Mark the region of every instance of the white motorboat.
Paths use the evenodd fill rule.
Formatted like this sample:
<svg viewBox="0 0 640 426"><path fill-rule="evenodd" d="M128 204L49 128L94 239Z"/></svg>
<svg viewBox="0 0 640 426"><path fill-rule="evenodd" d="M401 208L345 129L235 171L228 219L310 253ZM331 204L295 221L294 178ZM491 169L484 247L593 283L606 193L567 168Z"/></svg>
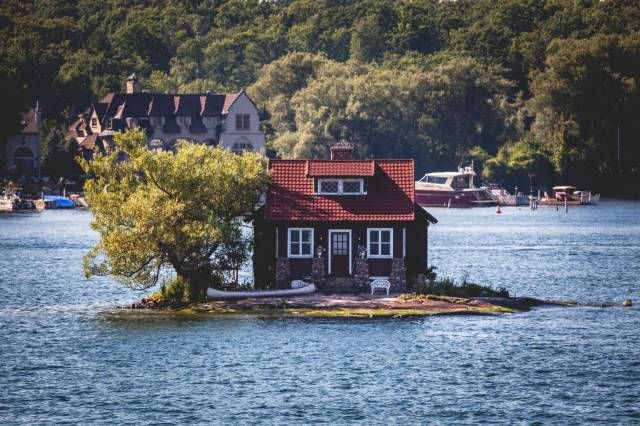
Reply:
<svg viewBox="0 0 640 426"><path fill-rule="evenodd" d="M440 206L459 207L486 206L495 206L497 201L487 187L476 187L473 180L476 175L472 166L458 169L458 172L439 172L427 173L419 180L415 182L415 198L417 203L423 207L436 207Z"/></svg>
<svg viewBox="0 0 640 426"><path fill-rule="evenodd" d="M209 287L207 290L207 297L211 299L223 299L246 298L278 297L295 296L316 293L316 287L312 282L304 287L287 289L269 290L239 291L227 291L219 290Z"/></svg>

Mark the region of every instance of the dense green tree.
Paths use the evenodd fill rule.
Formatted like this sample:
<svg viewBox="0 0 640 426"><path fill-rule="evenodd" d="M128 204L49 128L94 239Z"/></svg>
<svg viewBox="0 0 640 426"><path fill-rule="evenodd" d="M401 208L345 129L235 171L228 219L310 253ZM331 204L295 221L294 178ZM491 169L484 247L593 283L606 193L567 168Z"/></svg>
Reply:
<svg viewBox="0 0 640 426"><path fill-rule="evenodd" d="M467 58L456 59L428 71L413 68L403 69L382 69L353 62L344 64L309 55L295 54L275 62L264 68L257 83L249 89L259 102L264 101L268 110L277 111L269 116L269 123L275 131L272 146L287 157L326 157L329 145L336 139L347 138L354 143L360 157L395 158L409 157L416 159L419 174L425 167L453 167L468 159L466 155L470 147L477 146L495 152L502 141L517 133L516 126L510 122L515 114L514 105L508 96L511 83L501 77L499 69L484 66Z"/></svg>
<svg viewBox="0 0 640 426"><path fill-rule="evenodd" d="M107 155L96 154L94 161L81 163L85 172L90 177L83 188L92 207L93 219L91 226L100 234L100 241L84 256L85 275L112 275L122 283L133 288L149 288L159 284L163 286L180 284L185 287L184 299L193 301L203 298L207 287L219 285L222 273L229 269L238 269L247 256L248 244L243 238L241 230L242 215L254 209L267 181L265 162L259 154L246 152L238 156L227 150L182 142L175 153L147 150L145 134L141 129L114 136L117 148Z"/></svg>
<svg viewBox="0 0 640 426"><path fill-rule="evenodd" d="M477 146L494 158L501 147L531 136L558 173L558 178L577 184L591 184L591 178L616 189L615 179L630 179L640 174L636 141L639 129L632 112L637 110L637 35L640 30L640 3L630 0L468 0L446 1L422 0L308 0L262 1L256 0L134 1L108 0L97 7L94 1L46 0L35 2L8 0L0 2L0 87L5 98L0 143L19 126L19 113L39 100L45 115L62 123L70 112L87 106L110 91L122 89L123 78L135 71L148 88L162 92L235 91L249 87L262 113L269 141L286 155L322 155L332 137L353 137L361 155L414 156L425 167L447 168L475 157L470 149ZM618 133L622 152L618 161Z"/></svg>
<svg viewBox="0 0 640 426"><path fill-rule="evenodd" d="M68 178L76 178L82 173L77 162L78 144L74 139L69 140L65 140L65 135L61 128L56 126L47 132L41 148L41 163L43 175L57 178L61 177Z"/></svg>
<svg viewBox="0 0 640 426"><path fill-rule="evenodd" d="M534 115L533 134L539 140L551 159L558 173L571 179L592 178L597 181L600 176L631 169L640 170L640 149L634 141L640 130L640 125L637 120L637 112L640 107L640 32L625 37L613 36L601 36L580 40L562 40L553 44L543 73L539 73L532 82L533 97L530 102L530 107Z"/></svg>

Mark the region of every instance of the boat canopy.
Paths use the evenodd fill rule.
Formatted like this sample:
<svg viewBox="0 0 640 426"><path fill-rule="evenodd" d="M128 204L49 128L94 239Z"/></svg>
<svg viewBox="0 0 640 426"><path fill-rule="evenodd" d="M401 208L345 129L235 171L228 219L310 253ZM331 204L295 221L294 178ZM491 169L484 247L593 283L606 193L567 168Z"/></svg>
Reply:
<svg viewBox="0 0 640 426"><path fill-rule="evenodd" d="M553 187L553 190L557 192L558 191L575 191L576 189L576 187L570 186L555 186L557 187Z"/></svg>

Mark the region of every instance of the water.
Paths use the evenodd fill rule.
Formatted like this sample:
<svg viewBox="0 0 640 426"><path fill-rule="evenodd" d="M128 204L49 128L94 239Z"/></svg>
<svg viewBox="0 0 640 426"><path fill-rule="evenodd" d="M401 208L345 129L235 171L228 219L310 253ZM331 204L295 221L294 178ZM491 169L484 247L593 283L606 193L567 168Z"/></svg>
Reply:
<svg viewBox="0 0 640 426"><path fill-rule="evenodd" d="M82 212L47 211L42 214L1 215L0 225L0 423L268 423L456 423L603 423L634 424L640 423L640 309L594 306L604 302L619 305L625 297L640 303L640 202L604 201L597 207L570 209L569 214L541 207L537 212L512 208L497 216L492 209L455 210L431 209L440 222L430 229L430 257L441 275L504 286L516 293L575 300L585 305L575 308L542 308L526 313L493 317L442 317L396 320L226 319L181 319L156 315L114 315L113 306L139 299L143 293L127 290L108 278L84 280L79 259L97 238L87 227L91 216Z"/></svg>

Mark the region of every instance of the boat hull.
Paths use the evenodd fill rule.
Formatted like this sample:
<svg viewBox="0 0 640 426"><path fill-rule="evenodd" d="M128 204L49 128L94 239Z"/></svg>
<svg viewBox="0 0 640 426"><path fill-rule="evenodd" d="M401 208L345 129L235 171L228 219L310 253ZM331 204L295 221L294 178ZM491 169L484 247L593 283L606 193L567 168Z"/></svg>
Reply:
<svg viewBox="0 0 640 426"><path fill-rule="evenodd" d="M423 189L416 187L415 192L415 198L417 203L423 207L463 207L496 206L496 200L490 197L486 190L482 189L462 190L457 191L453 190L445 190Z"/></svg>
<svg viewBox="0 0 640 426"><path fill-rule="evenodd" d="M274 297L296 296L301 295L310 294L316 292L316 287L313 283L300 288L276 290L239 291L225 291L214 289L210 287L207 290L207 297L211 299L228 299L251 298Z"/></svg>

